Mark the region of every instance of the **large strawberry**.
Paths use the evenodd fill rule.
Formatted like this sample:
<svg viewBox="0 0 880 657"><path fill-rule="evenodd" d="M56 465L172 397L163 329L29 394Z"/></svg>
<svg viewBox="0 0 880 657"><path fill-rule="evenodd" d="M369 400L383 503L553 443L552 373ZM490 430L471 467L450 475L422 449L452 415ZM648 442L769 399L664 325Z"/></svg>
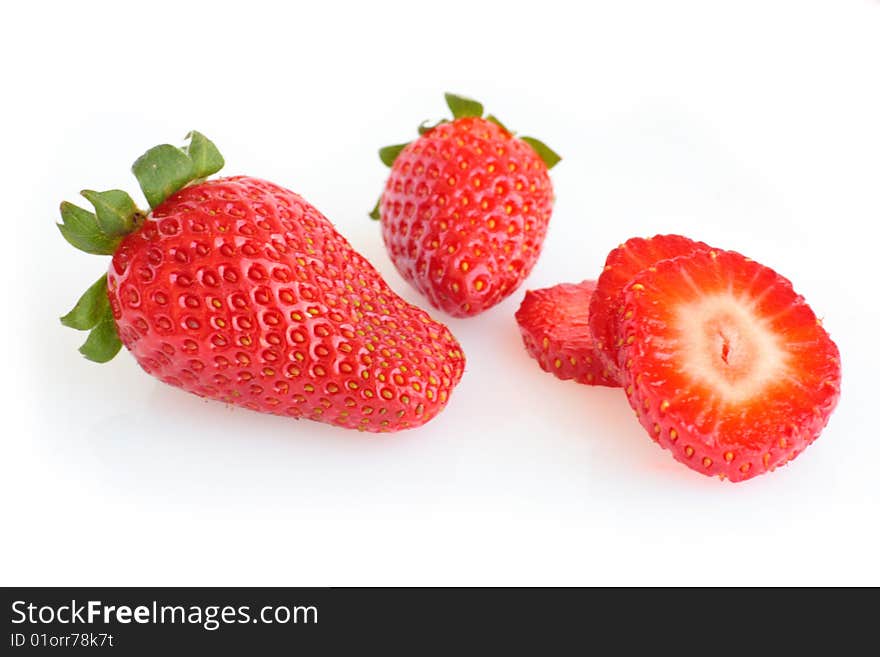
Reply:
<svg viewBox="0 0 880 657"><path fill-rule="evenodd" d="M708 245L679 235L659 235L649 238L631 238L610 252L597 282L596 289L591 299L589 311L589 322L596 352L614 380L621 380L620 366L618 354L622 341L619 331L619 323L623 313L623 294L626 284L637 274L662 260L691 253L697 250L709 249Z"/></svg>
<svg viewBox="0 0 880 657"><path fill-rule="evenodd" d="M539 364L542 369L563 380L572 379L579 383L615 387L620 387L620 383L611 375L596 351L589 327L589 311L590 301L596 288L596 281L587 280L578 284L564 283L548 288L527 291L523 300L515 315L527 351Z"/></svg>
<svg viewBox="0 0 880 657"><path fill-rule="evenodd" d="M299 195L271 183L246 176L205 180L224 165L215 145L194 131L184 150L165 144L149 150L132 167L152 211L142 213L124 191L82 192L95 208L93 213L66 202L61 207L63 237L87 253L113 255L108 274L101 276L62 320L65 325L90 332L81 352L92 361L107 362L125 345L144 370L167 383L195 394L256 410L371 431L392 431L419 426L438 414L462 375L465 360L458 343L447 328L396 295L367 261L351 247L322 214Z"/></svg>
<svg viewBox="0 0 880 657"><path fill-rule="evenodd" d="M790 282L775 272L734 252L706 250L658 262L625 284L621 325L623 381L628 399L648 433L680 461L699 472L740 482L790 461L819 436L839 398L841 370L838 349L803 298L794 292Z"/></svg>
<svg viewBox="0 0 880 657"><path fill-rule="evenodd" d="M561 158L535 138L516 136L491 115L483 117L483 106L475 101L446 93L453 120L418 128L421 136L412 142L380 149L380 159L392 169L384 191L370 217L381 220L383 237L392 260L401 274L435 306L457 317L474 316L500 302L515 290L528 275L539 257L551 214L554 196L548 172Z"/></svg>

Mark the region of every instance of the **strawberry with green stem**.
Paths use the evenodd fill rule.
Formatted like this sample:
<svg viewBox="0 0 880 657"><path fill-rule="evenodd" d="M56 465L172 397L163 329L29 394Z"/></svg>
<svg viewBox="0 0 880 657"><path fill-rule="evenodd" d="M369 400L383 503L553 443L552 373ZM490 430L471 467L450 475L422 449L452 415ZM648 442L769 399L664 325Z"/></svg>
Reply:
<svg viewBox="0 0 880 657"><path fill-rule="evenodd" d="M62 319L63 325L90 332L80 350L87 359L107 363L125 345L145 371L165 382L198 395L257 410L376 432L393 431L422 425L442 410L464 370L464 355L447 328L396 295L373 268L318 210L297 194L266 181L243 176L208 179L225 164L215 146L200 133L192 132L186 147L156 146L136 161L132 169L152 210L144 213L124 191L83 192L95 212L62 202L60 232L70 244L88 253L113 256L108 273L100 277Z"/></svg>
<svg viewBox="0 0 880 657"><path fill-rule="evenodd" d="M493 306L515 291L528 275L540 255L552 210L554 195L548 172L561 158L538 139L517 136L492 115L485 116L480 102L451 94L445 96L454 119L418 127L420 136L414 141L380 149L380 158L391 170L382 195L370 216L381 222L383 238L391 258L400 273L436 307L458 317L474 316Z"/></svg>

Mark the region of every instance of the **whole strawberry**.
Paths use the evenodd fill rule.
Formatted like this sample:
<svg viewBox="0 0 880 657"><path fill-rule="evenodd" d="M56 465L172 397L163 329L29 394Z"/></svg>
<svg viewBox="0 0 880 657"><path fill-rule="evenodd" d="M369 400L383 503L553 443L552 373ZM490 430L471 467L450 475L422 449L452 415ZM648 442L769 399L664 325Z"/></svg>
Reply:
<svg viewBox="0 0 880 657"><path fill-rule="evenodd" d="M483 106L475 101L446 93L453 120L419 128L420 137L412 142L380 149L380 159L392 169L384 191L370 217L381 221L384 241L398 271L436 307L458 317L474 316L502 301L516 289L528 275L539 257L555 199L548 172L561 158L537 139L516 136L491 115L483 117Z"/></svg>
<svg viewBox="0 0 880 657"><path fill-rule="evenodd" d="M353 249L322 214L299 195L271 183L246 176L204 180L224 165L218 150L202 135L193 131L184 150L166 144L149 150L131 167L152 210L143 213L123 190L82 193L96 207L93 213L66 202L61 207L63 236L74 246L89 253L113 255L111 266L61 321L67 326L91 332L80 352L93 361L107 362L125 345L145 371L167 383L195 394L256 410L369 431L393 431L422 425L442 410L464 370L464 355L447 328L396 295L367 261Z"/></svg>

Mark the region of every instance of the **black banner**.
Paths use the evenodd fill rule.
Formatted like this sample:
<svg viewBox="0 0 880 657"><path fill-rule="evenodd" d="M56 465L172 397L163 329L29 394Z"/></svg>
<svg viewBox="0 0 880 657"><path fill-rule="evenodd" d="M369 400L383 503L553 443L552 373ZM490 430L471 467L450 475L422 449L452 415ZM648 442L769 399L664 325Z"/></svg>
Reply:
<svg viewBox="0 0 880 657"><path fill-rule="evenodd" d="M393 649L415 655L439 649L466 653L477 647L492 650L502 646L533 647L537 654L569 652L571 647L613 647L611 654L635 652L649 641L652 649L732 643L761 631L764 650L776 643L790 650L798 633L774 634L773 628L804 627L807 600L802 592L757 590L563 589L451 589L188 588L3 588L4 628L2 655L89 653L127 655L220 651L241 654L289 653L318 654L356 649ZM850 596L839 591L827 591L810 603L810 614L826 616L822 626L831 631L830 616L838 619ZM845 617L847 627L836 641L872 626L873 604ZM809 627L812 640L817 628Z"/></svg>

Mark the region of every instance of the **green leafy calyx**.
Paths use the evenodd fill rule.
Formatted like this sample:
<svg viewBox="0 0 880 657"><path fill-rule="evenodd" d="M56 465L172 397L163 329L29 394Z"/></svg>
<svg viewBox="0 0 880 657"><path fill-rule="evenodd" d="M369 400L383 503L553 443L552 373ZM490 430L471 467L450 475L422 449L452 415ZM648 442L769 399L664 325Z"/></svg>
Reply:
<svg viewBox="0 0 880 657"><path fill-rule="evenodd" d="M145 216L137 207L129 195L121 190L110 190L103 192L97 192L89 190L84 190L80 193L94 206L96 219L99 229L106 235L112 237L121 237L134 231L142 222Z"/></svg>
<svg viewBox="0 0 880 657"><path fill-rule="evenodd" d="M380 211L381 197L377 201L373 209L368 215L372 219L378 221L381 219Z"/></svg>
<svg viewBox="0 0 880 657"><path fill-rule="evenodd" d="M445 99L454 120L469 117L483 118L495 124L513 137L517 134L510 130L493 114L484 115L484 106L479 101L463 96L446 92ZM559 155L540 140L530 137L518 137L523 141L531 146L549 169L553 168L561 159ZM387 167L392 167L400 153L409 143L405 143L386 147L379 150L380 159ZM441 125L450 122L446 119L442 119L433 123L427 120L422 122L418 128L418 135L425 135ZM378 211L374 209L369 215L374 218L378 218Z"/></svg>
<svg viewBox="0 0 880 657"><path fill-rule="evenodd" d="M86 340L78 350L88 360L99 363L106 363L113 359L118 353L122 346L112 313L108 307L98 324L91 330Z"/></svg>
<svg viewBox="0 0 880 657"><path fill-rule="evenodd" d="M536 152L548 169L552 169L562 158L548 146L536 138L529 137L520 137L520 139L530 145Z"/></svg>
<svg viewBox="0 0 880 657"><path fill-rule="evenodd" d="M107 293L107 275L102 275L79 299L73 309L61 318L61 323L66 326L78 330L90 330L97 325L109 304Z"/></svg>
<svg viewBox="0 0 880 657"><path fill-rule="evenodd" d="M156 207L174 193L190 183L204 178L220 170L224 164L224 160L214 144L199 132L193 131L186 135L190 142L182 148L164 144L151 148L132 164L132 170L151 208Z"/></svg>
<svg viewBox="0 0 880 657"><path fill-rule="evenodd" d="M120 350L122 345L117 332L108 297L106 273L100 277L80 298L72 310L61 318L61 324L77 330L89 331L89 335L79 350L87 359L100 363L109 362Z"/></svg>
<svg viewBox="0 0 880 657"><path fill-rule="evenodd" d="M219 171L223 167L225 163L224 159L215 145L202 134L197 131L191 131L186 138L190 141L182 150L189 156L193 163L195 172L197 178L205 178Z"/></svg>
<svg viewBox="0 0 880 657"><path fill-rule="evenodd" d="M467 117L482 117L484 110L483 105L479 102L472 99L447 92L445 95L446 102L454 118L457 119Z"/></svg>
<svg viewBox="0 0 880 657"><path fill-rule="evenodd" d="M418 134L421 136L441 125L450 122L446 119L440 119L432 124L430 120L426 120L421 123L418 127Z"/></svg>
<svg viewBox="0 0 880 657"><path fill-rule="evenodd" d="M95 214L67 201L61 203L60 209L62 223L56 224L63 237L74 247L87 253L98 255L112 255L119 243L120 238L106 234L100 227Z"/></svg>
<svg viewBox="0 0 880 657"><path fill-rule="evenodd" d="M391 167L398 156L409 143L404 143L402 144L392 145L379 149L379 155L380 159L386 166Z"/></svg>
<svg viewBox="0 0 880 657"><path fill-rule="evenodd" d="M498 126L508 133L513 134L496 116L492 114L488 114L485 118L486 120L491 122Z"/></svg>

